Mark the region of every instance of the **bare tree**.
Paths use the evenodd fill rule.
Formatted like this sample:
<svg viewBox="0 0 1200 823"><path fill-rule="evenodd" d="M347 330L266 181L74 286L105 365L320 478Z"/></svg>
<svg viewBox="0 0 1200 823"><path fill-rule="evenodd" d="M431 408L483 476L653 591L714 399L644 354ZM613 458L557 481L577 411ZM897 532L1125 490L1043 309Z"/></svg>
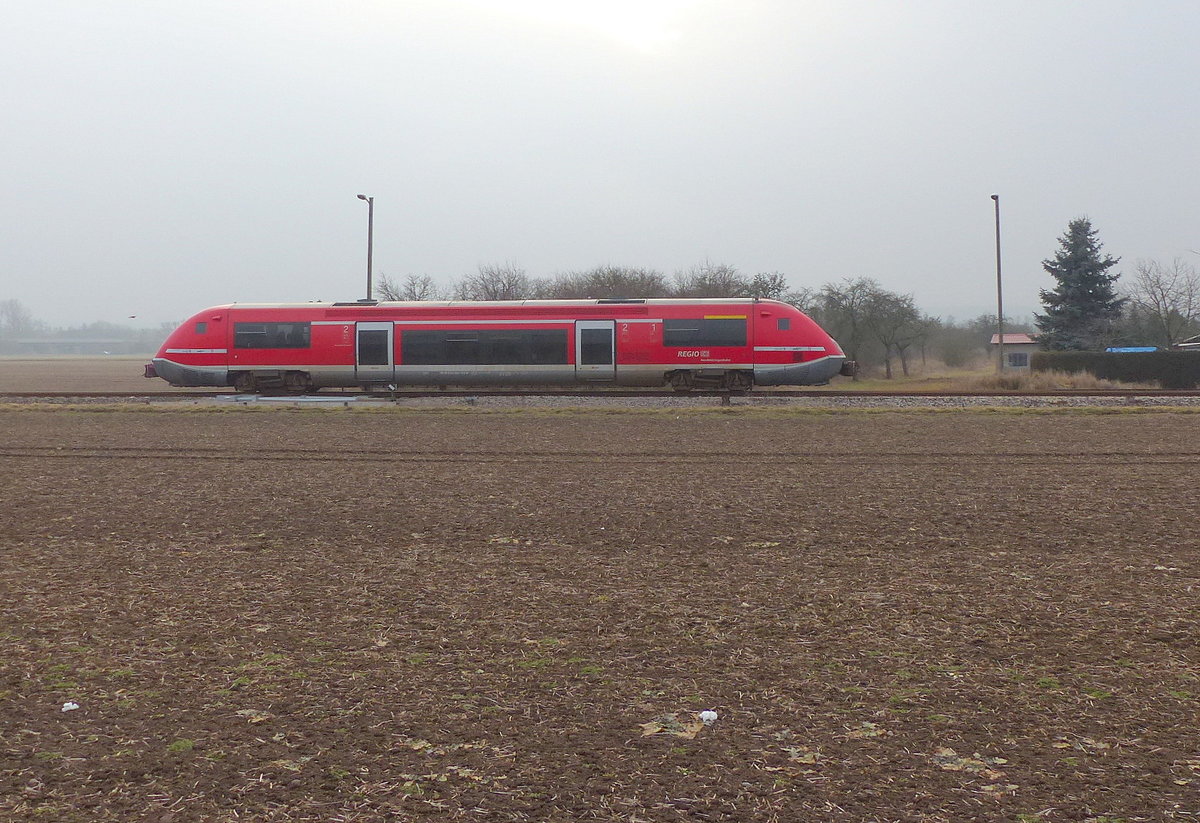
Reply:
<svg viewBox="0 0 1200 823"><path fill-rule="evenodd" d="M537 296L538 286L528 275L524 269L511 263L500 265L480 265L476 274L466 276L455 285L454 292L455 298L463 300L516 300L527 299Z"/></svg>
<svg viewBox="0 0 1200 823"><path fill-rule="evenodd" d="M30 332L36 330L38 324L29 310L17 299L0 300L0 335L13 336Z"/></svg>
<svg viewBox="0 0 1200 823"><path fill-rule="evenodd" d="M543 297L555 299L624 298L658 298L671 296L671 289L662 273L652 269L611 266L602 266L587 271L562 273L545 285L541 291Z"/></svg>
<svg viewBox="0 0 1200 823"><path fill-rule="evenodd" d="M786 276L778 272L758 273L751 280L749 286L751 296L764 299L783 300L789 292Z"/></svg>
<svg viewBox="0 0 1200 823"><path fill-rule="evenodd" d="M381 299L389 301L425 301L441 299L442 295L431 277L427 275L409 275L399 284L384 275L376 285Z"/></svg>
<svg viewBox="0 0 1200 823"><path fill-rule="evenodd" d="M1169 267L1154 261L1138 261L1130 290L1130 298L1137 311L1148 318L1165 345L1172 346L1195 333L1200 323L1200 275L1193 266L1177 258Z"/></svg>
<svg viewBox="0 0 1200 823"><path fill-rule="evenodd" d="M838 284L826 284L813 302L810 313L839 343L850 359L862 363L867 348L872 342L870 319L873 295L881 289L877 282L868 278L860 278L853 280L847 279Z"/></svg>
<svg viewBox="0 0 1200 823"><path fill-rule="evenodd" d="M893 378L892 353L900 357L903 374L909 376L908 349L920 340L927 330L911 295L901 295L876 287L868 295L866 301L866 322L873 335L883 348L883 356L886 379Z"/></svg>
<svg viewBox="0 0 1200 823"><path fill-rule="evenodd" d="M837 340L849 358L861 364L882 364L887 378L893 378L894 358L899 358L902 371L907 376L909 372L909 362L914 346L924 355L924 347L928 338L939 326L938 322L923 315L917 308L912 295L902 295L886 290L875 279L858 278L824 286L819 293L800 292L789 295L790 301L809 314Z"/></svg>
<svg viewBox="0 0 1200 823"><path fill-rule="evenodd" d="M675 282L674 296L686 298L722 298L751 296L751 282L738 272L735 267L725 264L715 264L706 260L685 271L677 272L674 278Z"/></svg>
<svg viewBox="0 0 1200 823"><path fill-rule="evenodd" d="M818 291L808 287L801 288L789 291L782 295L779 299L797 308L802 312L809 315L814 315L819 312L821 295Z"/></svg>

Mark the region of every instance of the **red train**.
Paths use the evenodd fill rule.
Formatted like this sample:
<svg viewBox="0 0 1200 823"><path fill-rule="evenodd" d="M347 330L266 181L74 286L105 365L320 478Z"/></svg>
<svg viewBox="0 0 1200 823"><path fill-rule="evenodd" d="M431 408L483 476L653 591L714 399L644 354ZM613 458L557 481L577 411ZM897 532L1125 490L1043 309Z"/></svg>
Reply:
<svg viewBox="0 0 1200 823"><path fill-rule="evenodd" d="M323 387L425 385L537 385L582 383L687 388L748 389L755 385L810 385L827 383L835 374L853 374L853 366L836 342L810 318L792 306L772 300L601 299L597 300L482 302L377 302L285 304L234 304L210 308L194 316L173 332L146 369L146 377L161 377L176 386L232 386L243 393L264 390L311 391Z"/></svg>

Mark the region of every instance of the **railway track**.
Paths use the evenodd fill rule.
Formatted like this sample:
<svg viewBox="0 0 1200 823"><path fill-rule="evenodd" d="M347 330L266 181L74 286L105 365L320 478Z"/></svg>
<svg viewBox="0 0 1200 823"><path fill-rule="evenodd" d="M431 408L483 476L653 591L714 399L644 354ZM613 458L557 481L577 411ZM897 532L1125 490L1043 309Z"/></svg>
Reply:
<svg viewBox="0 0 1200 823"><path fill-rule="evenodd" d="M748 392L707 390L680 392L662 389L636 390L614 389L591 390L583 389L454 389L450 390L398 390L394 392L326 391L314 395L260 394L239 394L229 391L199 390L131 392L87 391L44 391L0 392L0 401L11 399L63 399L160 400L235 397L248 399L269 397L278 399L327 398L370 398L392 400L428 398L549 397L580 398L688 398L705 397L718 398L741 397L793 399L800 398L982 398L991 397L1025 398L1086 397L1125 398L1133 397L1182 398L1200 397L1200 389L1186 390L1093 390L1006 391L1002 390L973 391L889 390L831 390L819 389L783 390L757 389Z"/></svg>
<svg viewBox="0 0 1200 823"><path fill-rule="evenodd" d="M1017 465L1151 465L1200 465L1200 451L1166 448L1155 452L1110 450L1082 453L1071 451L997 451L973 449L953 451L883 451L800 449L792 451L716 450L686 455L674 450L661 451L647 450L631 454L609 448L546 450L515 449L510 450L402 449L377 448L368 453L349 447L241 447L67 445L31 445L0 447L0 458L139 460L196 460L238 463L281 462L384 463L448 464L515 463L611 463L617 459L624 465L694 465L764 463L790 458L808 464L873 465L882 460L901 465L940 465L970 459Z"/></svg>

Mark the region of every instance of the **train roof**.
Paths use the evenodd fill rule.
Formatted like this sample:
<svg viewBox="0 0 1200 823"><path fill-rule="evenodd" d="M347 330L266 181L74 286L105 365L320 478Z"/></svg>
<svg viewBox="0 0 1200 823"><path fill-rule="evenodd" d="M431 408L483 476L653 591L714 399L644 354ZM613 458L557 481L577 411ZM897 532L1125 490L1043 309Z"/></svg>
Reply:
<svg viewBox="0 0 1200 823"><path fill-rule="evenodd" d="M264 309L293 308L307 308L311 309L360 307L369 308L404 308L408 307L435 308L459 307L463 308L486 307L562 307L608 305L657 305L661 306L680 305L751 305L757 303L780 303L780 301L763 298L602 298L598 299L544 299L485 301L451 300L447 301L397 301L363 300L339 302L312 301L308 302L242 303L238 302L211 307L232 309L241 308Z"/></svg>

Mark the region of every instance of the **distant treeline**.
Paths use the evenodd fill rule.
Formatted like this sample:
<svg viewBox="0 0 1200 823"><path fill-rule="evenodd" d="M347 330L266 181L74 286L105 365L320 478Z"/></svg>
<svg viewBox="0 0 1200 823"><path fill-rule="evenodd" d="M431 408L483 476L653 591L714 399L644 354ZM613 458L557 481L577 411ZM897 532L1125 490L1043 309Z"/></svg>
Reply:
<svg viewBox="0 0 1200 823"><path fill-rule="evenodd" d="M155 352L177 324L167 323L155 328L138 328L106 322L97 322L70 327L53 328L38 320L17 299L0 300L0 355L121 354L145 354Z"/></svg>

